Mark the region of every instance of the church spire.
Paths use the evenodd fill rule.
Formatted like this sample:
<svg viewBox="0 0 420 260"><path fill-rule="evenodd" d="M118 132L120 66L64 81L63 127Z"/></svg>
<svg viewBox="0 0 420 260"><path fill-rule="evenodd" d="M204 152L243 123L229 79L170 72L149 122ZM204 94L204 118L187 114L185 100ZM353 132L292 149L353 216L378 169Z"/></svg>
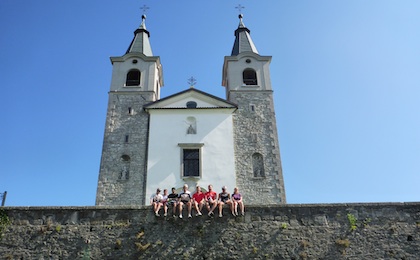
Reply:
<svg viewBox="0 0 420 260"><path fill-rule="evenodd" d="M146 56L153 56L153 55L149 39L150 35L149 31L146 28L145 21L147 16L143 14L142 17L142 21L139 27L139 28L134 31L134 37L130 45L127 50L126 54L129 53L141 53L145 55Z"/></svg>
<svg viewBox="0 0 420 260"><path fill-rule="evenodd" d="M258 52L252 40L250 35L250 31L244 24L242 19L244 15L240 14L238 15L240 21L238 27L235 31L235 40L231 55L232 56L236 56L241 53L243 52L247 52L249 51L258 54Z"/></svg>

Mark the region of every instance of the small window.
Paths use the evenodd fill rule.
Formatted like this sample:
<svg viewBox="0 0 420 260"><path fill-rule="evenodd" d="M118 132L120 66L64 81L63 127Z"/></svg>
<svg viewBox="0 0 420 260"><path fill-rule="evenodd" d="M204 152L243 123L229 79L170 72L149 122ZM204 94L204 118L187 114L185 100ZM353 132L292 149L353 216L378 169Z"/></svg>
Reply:
<svg viewBox="0 0 420 260"><path fill-rule="evenodd" d="M129 107L128 110L128 114L131 115L132 115L132 111L133 112L131 107Z"/></svg>
<svg viewBox="0 0 420 260"><path fill-rule="evenodd" d="M250 110L251 112L255 112L255 105L253 104L250 105Z"/></svg>
<svg viewBox="0 0 420 260"><path fill-rule="evenodd" d="M128 180L129 178L130 160L130 156L129 156L125 154L121 156L122 165L121 163L121 169L119 173L118 178L120 180Z"/></svg>
<svg viewBox="0 0 420 260"><path fill-rule="evenodd" d="M186 177L199 177L200 175L200 162L199 157L200 150L198 149L184 149L183 152L183 176Z"/></svg>
<svg viewBox="0 0 420 260"><path fill-rule="evenodd" d="M197 128L196 121L195 117L187 117L187 120L186 120L188 124L187 133L188 134L197 134Z"/></svg>
<svg viewBox="0 0 420 260"><path fill-rule="evenodd" d="M129 135L125 135L125 143L128 143L129 139Z"/></svg>
<svg viewBox="0 0 420 260"><path fill-rule="evenodd" d="M130 160L130 156L126 155L122 155L121 158L121 160L125 162L129 162Z"/></svg>
<svg viewBox="0 0 420 260"><path fill-rule="evenodd" d="M127 74L126 82L126 86L136 86L140 85L140 71L136 69L132 70L130 70Z"/></svg>
<svg viewBox="0 0 420 260"><path fill-rule="evenodd" d="M189 101L186 103L186 107L189 108L196 108L197 107L197 103L194 101Z"/></svg>
<svg viewBox="0 0 420 260"><path fill-rule="evenodd" d="M265 177L264 165L263 156L259 153L254 153L252 156L252 161L253 171L254 177L258 178Z"/></svg>
<svg viewBox="0 0 420 260"><path fill-rule="evenodd" d="M248 68L243 71L243 83L246 85L257 85L257 76L255 70Z"/></svg>

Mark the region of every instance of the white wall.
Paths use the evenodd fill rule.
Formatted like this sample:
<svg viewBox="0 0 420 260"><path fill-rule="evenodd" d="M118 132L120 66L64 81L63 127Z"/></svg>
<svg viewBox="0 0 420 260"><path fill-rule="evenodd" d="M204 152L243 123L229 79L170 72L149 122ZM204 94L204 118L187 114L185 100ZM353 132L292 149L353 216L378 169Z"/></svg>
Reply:
<svg viewBox="0 0 420 260"><path fill-rule="evenodd" d="M193 109L179 110L159 109L157 110L150 110L150 123L146 196L146 205L149 205L149 198L155 192L157 187L163 189L167 188L170 192L171 187L181 188L184 183L188 183L190 187L190 191L194 192L196 183L206 189L208 184L212 184L216 192L220 192L223 185L227 186L230 193L236 184L234 160L233 129L232 114L232 110L226 109L211 109L201 110ZM202 167L201 178L197 179L190 179L186 180L181 178L181 149L177 143L204 143L201 149L202 155ZM192 116L196 118L197 134L187 134L188 124L187 118Z"/></svg>

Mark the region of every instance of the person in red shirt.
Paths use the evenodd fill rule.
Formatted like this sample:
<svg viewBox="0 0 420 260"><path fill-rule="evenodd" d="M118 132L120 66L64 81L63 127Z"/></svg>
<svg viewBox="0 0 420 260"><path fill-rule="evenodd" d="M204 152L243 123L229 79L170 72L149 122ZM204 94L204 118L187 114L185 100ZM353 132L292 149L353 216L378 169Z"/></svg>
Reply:
<svg viewBox="0 0 420 260"><path fill-rule="evenodd" d="M213 191L213 187L212 185L208 185L208 192L205 193L205 197L206 205L208 212L208 216L210 216L214 215L213 212L217 206L218 204L217 197L217 193Z"/></svg>
<svg viewBox="0 0 420 260"><path fill-rule="evenodd" d="M201 191L201 188L198 184L196 187L196 191L193 195L193 203L194 207L197 212L196 216L201 216L202 214L201 212L203 207L205 203L204 196L205 198L205 194Z"/></svg>

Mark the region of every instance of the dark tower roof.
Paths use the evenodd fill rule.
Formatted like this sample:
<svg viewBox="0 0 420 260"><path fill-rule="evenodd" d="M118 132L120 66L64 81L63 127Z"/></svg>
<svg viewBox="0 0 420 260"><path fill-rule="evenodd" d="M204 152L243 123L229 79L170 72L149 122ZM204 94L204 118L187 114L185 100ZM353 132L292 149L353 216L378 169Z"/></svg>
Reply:
<svg viewBox="0 0 420 260"><path fill-rule="evenodd" d="M127 50L126 54L129 53L141 53L145 55L146 56L153 56L151 47L149 39L150 35L149 31L147 31L145 23L146 17L145 15L142 15L142 22L139 27L139 28L134 31L134 37L130 45Z"/></svg>
<svg viewBox="0 0 420 260"><path fill-rule="evenodd" d="M242 20L243 16L241 13L239 16L240 21L238 27L235 31L235 40L231 55L231 56L235 56L243 52L253 52L257 54L258 54L258 52L252 40L250 35L250 31L244 24Z"/></svg>

